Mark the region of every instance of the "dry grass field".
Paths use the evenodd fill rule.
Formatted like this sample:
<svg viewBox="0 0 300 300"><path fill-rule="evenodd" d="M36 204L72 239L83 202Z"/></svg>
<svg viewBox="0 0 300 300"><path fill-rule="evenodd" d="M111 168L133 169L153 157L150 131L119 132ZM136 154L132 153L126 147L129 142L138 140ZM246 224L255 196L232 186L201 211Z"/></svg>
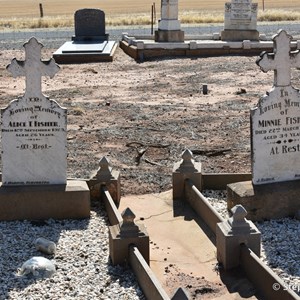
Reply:
<svg viewBox="0 0 300 300"><path fill-rule="evenodd" d="M160 0L142 0L144 1L124 0L87 0L83 2L82 0L67 0L63 1L59 0L0 0L0 17L39 17L39 3L43 4L45 15L55 16L60 15L73 15L75 10L86 7L99 8L103 10L108 14L140 14L150 12L152 4L155 2L158 9L160 5ZM180 11L199 11L203 10L214 11L223 11L225 0L208 0L204 1L194 0L179 0L179 7ZM296 9L300 10L300 5L299 0L265 0L265 9ZM261 9L262 7L262 0L252 2L258 2Z"/></svg>
<svg viewBox="0 0 300 300"><path fill-rule="evenodd" d="M75 10L83 8L99 8L105 11L106 17L107 25L127 25L150 24L151 5L155 2L158 19L160 11L160 0L146 0L140 1L126 0L89 0L85 1L77 0L68 0L64 1L58 0L0 0L0 29L7 28L24 28L47 27L66 27L73 26L73 17ZM224 8L224 0L207 1L191 0L179 0L179 16L182 23L214 23L223 22ZM259 20L263 21L300 20L300 5L299 0L257 0L259 7ZM44 18L40 19L39 3L43 4ZM264 2L265 12L262 11Z"/></svg>

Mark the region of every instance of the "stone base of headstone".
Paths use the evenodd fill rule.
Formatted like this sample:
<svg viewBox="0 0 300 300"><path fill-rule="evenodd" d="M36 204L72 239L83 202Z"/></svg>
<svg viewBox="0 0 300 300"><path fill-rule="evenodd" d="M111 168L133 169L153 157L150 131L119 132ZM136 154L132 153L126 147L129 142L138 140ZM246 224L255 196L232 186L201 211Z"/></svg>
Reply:
<svg viewBox="0 0 300 300"><path fill-rule="evenodd" d="M184 31L180 30L159 30L155 31L155 42L184 42Z"/></svg>
<svg viewBox="0 0 300 300"><path fill-rule="evenodd" d="M104 34L106 35L98 36L90 36L92 35L86 36L72 36L72 41L79 42L95 42L108 41L109 37L109 34Z"/></svg>
<svg viewBox="0 0 300 300"><path fill-rule="evenodd" d="M269 219L276 219L290 216L294 217L296 213L300 208L299 193L300 195L300 181L293 181L259 185L253 185L252 181L234 183L227 185L227 205L229 209L240 203L248 212L247 218L253 221L257 221Z"/></svg>
<svg viewBox="0 0 300 300"><path fill-rule="evenodd" d="M4 186L0 185L0 221L23 220L45 220L50 218L57 219L77 219L88 218L90 215L90 191L85 181L72 181L67 181L67 185L22 186Z"/></svg>
<svg viewBox="0 0 300 300"><path fill-rule="evenodd" d="M259 39L259 32L256 30L226 30L226 29L221 32L221 40L224 41L241 41L245 40L258 41Z"/></svg>

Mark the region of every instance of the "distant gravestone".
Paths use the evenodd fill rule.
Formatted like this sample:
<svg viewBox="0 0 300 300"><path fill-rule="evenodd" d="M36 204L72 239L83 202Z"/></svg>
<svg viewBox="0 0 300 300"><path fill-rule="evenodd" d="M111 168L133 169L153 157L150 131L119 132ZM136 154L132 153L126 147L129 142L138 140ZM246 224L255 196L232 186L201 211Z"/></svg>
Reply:
<svg viewBox="0 0 300 300"><path fill-rule="evenodd" d="M53 53L53 57L57 63L61 64L99 62L112 61L118 44L114 41L109 41L109 34L105 34L105 15L103 11L99 9L85 9L77 10L74 15L75 29L75 36L72 37L72 41L67 41L58 49Z"/></svg>
<svg viewBox="0 0 300 300"><path fill-rule="evenodd" d="M158 29L155 33L155 42L184 42L184 33L181 29L180 21L178 19L178 0L161 0L161 18L158 23Z"/></svg>
<svg viewBox="0 0 300 300"><path fill-rule="evenodd" d="M233 0L225 3L225 8L224 29L221 33L221 39L224 40L238 41L247 40L259 40L259 33L257 30L257 11L258 3L252 3L252 0Z"/></svg>
<svg viewBox="0 0 300 300"><path fill-rule="evenodd" d="M19 61L15 59L12 62L7 68L14 77L21 76L26 76L26 88L25 95L11 102L8 107L1 110L2 120L2 155L3 173L2 177L3 185L27 185L50 184L66 184L66 169L67 161L66 138L67 112L65 108L61 108L56 101L49 99L42 94L41 89L41 76L48 76L52 77L58 72L59 68L52 59L48 61L41 61L41 50L42 46L35 38L31 38L25 45L25 61Z"/></svg>
<svg viewBox="0 0 300 300"><path fill-rule="evenodd" d="M89 218L90 210L90 195L88 187L85 181L67 180L67 110L54 101L42 94L41 85L41 76L53 77L59 70L53 59L46 61L41 61L41 48L44 46L32 37L25 45L25 61L13 59L7 69L15 77L22 76L26 77L26 88L24 96L12 101L6 108L1 109L2 179L0 186L0 220L27 220L81 218Z"/></svg>
<svg viewBox="0 0 300 300"><path fill-rule="evenodd" d="M76 11L74 16L75 28L75 37L72 37L74 41L104 40L108 40L108 34L105 33L105 15L103 11L99 9L90 9L84 8L86 9L81 9Z"/></svg>
<svg viewBox="0 0 300 300"><path fill-rule="evenodd" d="M242 204L248 212L247 218L257 221L267 219L281 218L290 216L294 217L300 208L299 194L300 190L300 92L291 85L291 68L300 68L300 51L291 51L291 44L292 37L283 30L273 37L274 53L263 52L256 62L264 72L274 70L274 81L273 88L260 99L256 107L251 110L251 133L252 181L247 181L234 183L227 185L227 193L228 209L238 204Z"/></svg>
<svg viewBox="0 0 300 300"><path fill-rule="evenodd" d="M260 184L300 179L300 96L299 91L291 86L291 68L300 68L300 56L299 51L295 52L290 52L290 44L292 37L288 35L285 31L281 31L274 39L274 53L270 54L265 53L256 61L264 73L274 69L274 85L272 90L260 100L257 107L251 110L252 138L252 162L253 184Z"/></svg>

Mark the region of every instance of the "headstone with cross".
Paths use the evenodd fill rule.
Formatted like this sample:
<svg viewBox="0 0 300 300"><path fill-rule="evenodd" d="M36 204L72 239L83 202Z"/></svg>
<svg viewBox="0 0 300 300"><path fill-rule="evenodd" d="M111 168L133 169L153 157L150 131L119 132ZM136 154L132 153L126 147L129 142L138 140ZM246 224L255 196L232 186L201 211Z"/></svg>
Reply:
<svg viewBox="0 0 300 300"><path fill-rule="evenodd" d="M43 46L35 38L31 38L24 46L25 50L25 60L21 61L13 59L7 69L14 77L25 76L26 80L26 87L24 96L12 101L7 107L1 110L2 124L1 130L2 134L2 183L7 186L24 185L66 184L67 149L66 136L67 112L65 108L60 107L56 101L50 99L42 94L41 83L42 76L48 76L52 78L60 69L52 59L45 61L41 61L41 50Z"/></svg>
<svg viewBox="0 0 300 300"><path fill-rule="evenodd" d="M251 110L252 154L252 172L254 184L261 184L300 179L300 95L298 90L292 87L291 82L291 69L300 67L300 56L299 51L291 52L290 47L291 37L282 29L277 35L273 37L274 45L274 53L263 53L257 61L257 63L264 72L274 70L274 85L271 91L261 98L258 103L257 107Z"/></svg>
<svg viewBox="0 0 300 300"><path fill-rule="evenodd" d="M90 217L90 193L86 182L77 180L67 180L67 110L63 108L55 101L42 94L42 76L48 76L52 78L59 70L53 59L46 61L41 61L41 50L43 46L35 38L31 38L25 45L25 61L13 59L7 69L15 77L24 76L26 80L25 94L17 99L13 100L6 108L1 109L2 161L2 183L0 183L0 220L29 220L79 218Z"/></svg>
<svg viewBox="0 0 300 300"><path fill-rule="evenodd" d="M258 101L257 106L250 111L251 125L251 149L252 171L252 180L236 182L227 185L227 204L229 210L239 203L248 211L247 218L256 221L294 216L300 209L300 203L299 199L300 189L299 181L300 177L300 92L291 85L292 69L300 67L300 51L291 51L291 37L284 30L280 30L273 38L274 48L274 53L262 53L256 62L264 72L274 71L274 83L272 89Z"/></svg>

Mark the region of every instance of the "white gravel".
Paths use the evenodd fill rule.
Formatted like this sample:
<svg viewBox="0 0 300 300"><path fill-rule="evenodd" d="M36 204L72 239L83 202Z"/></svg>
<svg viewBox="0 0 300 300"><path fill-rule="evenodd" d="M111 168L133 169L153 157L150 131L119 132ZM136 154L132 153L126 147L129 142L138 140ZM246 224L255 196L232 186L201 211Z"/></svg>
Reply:
<svg viewBox="0 0 300 300"><path fill-rule="evenodd" d="M255 222L255 224L262 234L262 247L261 258L286 284L286 288L292 289L300 296L300 246L299 242L300 232L300 221L293 218L284 218L280 219L261 222ZM228 218L229 214L227 210L226 191L214 191L208 190L203 192L204 196L208 199L211 204L220 214L224 218Z"/></svg>
<svg viewBox="0 0 300 300"><path fill-rule="evenodd" d="M145 299L131 270L125 267L114 267L110 265L109 258L108 231L108 224L106 216L103 210L98 209L91 212L91 218L83 220L64 220L60 221L50 220L43 222L16 221L12 222L0 222L0 300L14 299L38 299L65 300L69 299L126 300ZM51 278L43 279L38 279L26 276L18 277L17 272L24 262L34 256L43 256L55 262L56 272ZM41 237L45 238L57 244L55 256L49 256L37 251L34 244L35 239Z"/></svg>

